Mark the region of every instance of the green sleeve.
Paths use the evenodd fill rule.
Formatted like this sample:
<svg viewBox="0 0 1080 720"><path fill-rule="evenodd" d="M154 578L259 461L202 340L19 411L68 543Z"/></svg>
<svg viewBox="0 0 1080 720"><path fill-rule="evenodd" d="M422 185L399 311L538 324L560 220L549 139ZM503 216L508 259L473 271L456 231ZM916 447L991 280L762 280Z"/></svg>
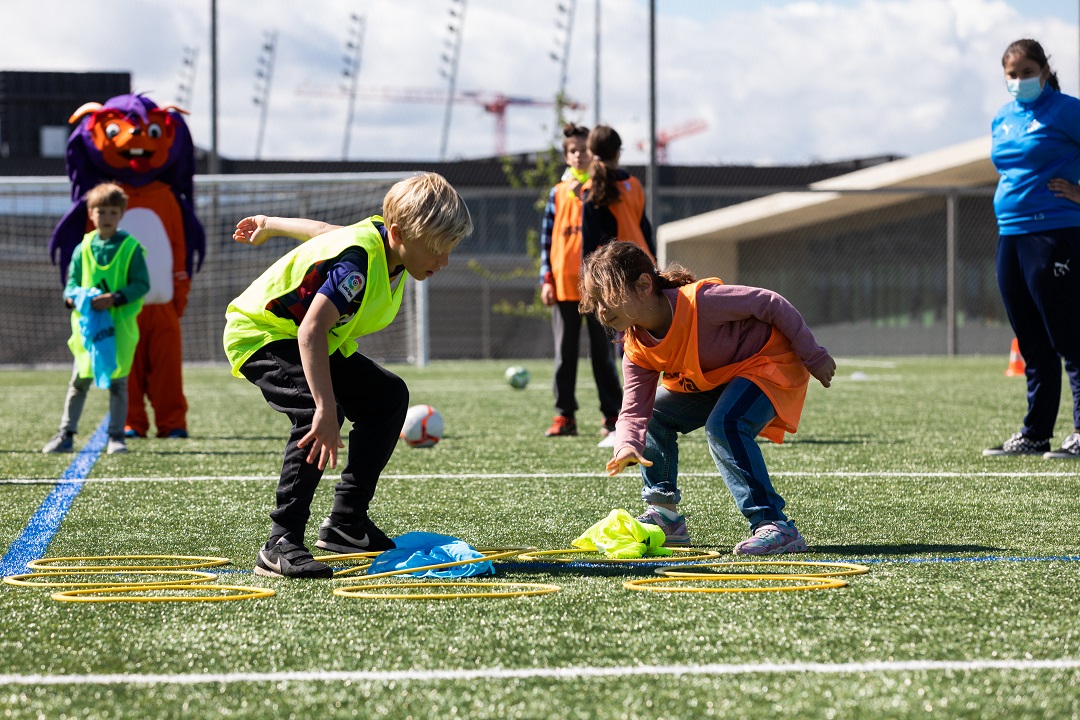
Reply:
<svg viewBox="0 0 1080 720"><path fill-rule="evenodd" d="M147 294L150 284L149 272L147 267L144 249L140 244L132 254L128 270L127 285L118 289L127 303L137 301Z"/></svg>
<svg viewBox="0 0 1080 720"><path fill-rule="evenodd" d="M75 248L69 265L64 293L65 298L69 297L73 291L81 287L82 269L82 249L80 244Z"/></svg>

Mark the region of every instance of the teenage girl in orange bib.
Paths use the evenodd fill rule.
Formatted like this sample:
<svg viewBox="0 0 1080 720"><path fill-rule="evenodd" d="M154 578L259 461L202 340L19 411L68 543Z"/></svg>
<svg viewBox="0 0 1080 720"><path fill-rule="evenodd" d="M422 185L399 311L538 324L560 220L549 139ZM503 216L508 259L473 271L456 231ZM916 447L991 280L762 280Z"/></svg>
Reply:
<svg viewBox="0 0 1080 720"><path fill-rule="evenodd" d="M760 555L807 551L807 543L784 512L785 502L773 486L755 438L758 434L778 444L797 428L811 374L828 388L837 366L827 350L819 345L798 311L778 293L758 288L723 284L716 277L695 282L693 275L675 264L661 273L644 251L629 242L611 242L587 257L582 270L582 313L594 313L602 323L622 334L624 394L615 434L614 457L606 465L610 475L618 474L630 464L640 463L644 484L642 496L648 507L639 520L663 528L669 545L688 545L690 540L684 517L678 513L678 435L705 427L711 456L751 529L751 537L735 545L734 554Z"/></svg>

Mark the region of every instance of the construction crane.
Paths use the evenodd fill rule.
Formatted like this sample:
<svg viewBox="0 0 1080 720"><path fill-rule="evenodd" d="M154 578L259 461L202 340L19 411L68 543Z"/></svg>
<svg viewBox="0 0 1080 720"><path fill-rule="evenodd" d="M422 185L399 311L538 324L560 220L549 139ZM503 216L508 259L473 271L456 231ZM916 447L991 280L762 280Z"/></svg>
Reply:
<svg viewBox="0 0 1080 720"><path fill-rule="evenodd" d="M495 136L494 149L497 157L506 153L506 111L509 106L554 107L557 101L510 95L499 92L476 90L456 90L451 98L454 103L466 103L476 105L495 116ZM445 103L447 99L447 91L442 88L391 88L357 88L354 93L356 98L373 101L424 103ZM335 89L323 89L303 87L296 91L302 95L329 96L340 96L348 93ZM562 104L564 108L579 110L585 108L583 104L567 99Z"/></svg>
<svg viewBox="0 0 1080 720"><path fill-rule="evenodd" d="M707 121L700 119L695 119L658 131L656 139L657 164L667 164L667 145L674 140L705 131L708 126ZM637 149L642 150L648 150L649 144L647 140L637 142Z"/></svg>

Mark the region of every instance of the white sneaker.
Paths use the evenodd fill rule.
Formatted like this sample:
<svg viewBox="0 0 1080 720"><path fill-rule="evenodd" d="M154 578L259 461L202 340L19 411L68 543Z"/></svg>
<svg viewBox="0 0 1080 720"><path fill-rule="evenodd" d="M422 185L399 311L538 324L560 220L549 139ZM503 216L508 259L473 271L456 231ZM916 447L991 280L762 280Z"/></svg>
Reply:
<svg viewBox="0 0 1080 720"><path fill-rule="evenodd" d="M124 454L128 452L125 439L122 435L118 437L110 437L107 444L107 454Z"/></svg>

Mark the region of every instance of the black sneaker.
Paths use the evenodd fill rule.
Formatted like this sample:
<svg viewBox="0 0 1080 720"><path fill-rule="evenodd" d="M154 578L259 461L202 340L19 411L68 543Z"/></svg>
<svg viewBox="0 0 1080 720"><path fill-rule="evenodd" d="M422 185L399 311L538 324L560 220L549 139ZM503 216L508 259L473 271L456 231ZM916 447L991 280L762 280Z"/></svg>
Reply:
<svg viewBox="0 0 1080 720"><path fill-rule="evenodd" d="M318 539L315 545L321 549L338 553L379 552L395 548L395 543L369 519L365 516L360 525L347 530L337 526L332 525L329 516L324 520L319 529Z"/></svg>
<svg viewBox="0 0 1080 720"><path fill-rule="evenodd" d="M279 537L273 544L269 543L258 552L254 570L255 574L269 577L308 578L330 578L334 575L332 568L323 563L316 561L306 547L293 541L289 535Z"/></svg>
<svg viewBox="0 0 1080 720"><path fill-rule="evenodd" d="M60 453L73 452L73 433L65 431L58 431L44 446L42 452L47 454L52 453Z"/></svg>
<svg viewBox="0 0 1080 720"><path fill-rule="evenodd" d="M1030 439L1018 431L997 447L984 449L983 456L1001 456L1042 455L1050 451L1050 442L1049 438L1041 440Z"/></svg>
<svg viewBox="0 0 1080 720"><path fill-rule="evenodd" d="M1074 432L1065 438L1059 451L1047 451L1043 456L1046 459L1080 459L1080 432Z"/></svg>

